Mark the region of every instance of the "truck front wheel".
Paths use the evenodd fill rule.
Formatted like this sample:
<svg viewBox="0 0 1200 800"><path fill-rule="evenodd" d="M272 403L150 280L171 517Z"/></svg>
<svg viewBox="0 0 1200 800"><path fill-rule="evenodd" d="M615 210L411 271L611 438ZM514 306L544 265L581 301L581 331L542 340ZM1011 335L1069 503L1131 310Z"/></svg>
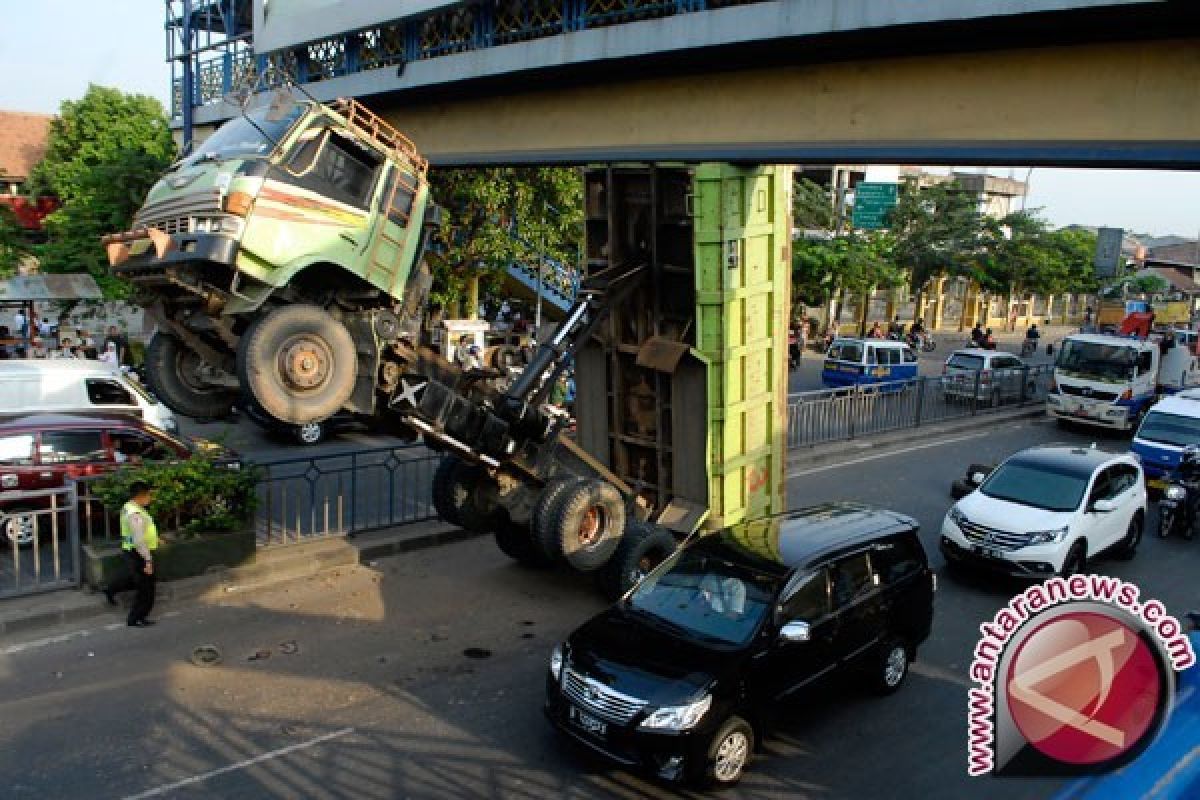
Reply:
<svg viewBox="0 0 1200 800"><path fill-rule="evenodd" d="M239 346L238 361L239 380L256 403L270 416L280 421L297 425L325 419L341 409L353 392L357 376L357 354L353 339L344 325L324 310L312 305L290 305L275 309L259 320L244 334Z"/></svg>
<svg viewBox="0 0 1200 800"><path fill-rule="evenodd" d="M146 379L152 391L165 404L177 413L197 418L223 418L231 412L236 393L225 387L205 382L205 373L211 369L204 360L173 335L160 331L155 333L147 348L145 359Z"/></svg>

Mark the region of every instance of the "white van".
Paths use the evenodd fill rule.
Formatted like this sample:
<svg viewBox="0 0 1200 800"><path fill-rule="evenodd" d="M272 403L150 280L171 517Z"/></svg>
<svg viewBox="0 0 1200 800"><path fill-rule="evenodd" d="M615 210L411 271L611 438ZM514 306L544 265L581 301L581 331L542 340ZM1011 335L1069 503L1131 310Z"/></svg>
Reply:
<svg viewBox="0 0 1200 800"><path fill-rule="evenodd" d="M173 413L136 382L104 362L76 359L18 359L0 361L0 417L31 413L58 412L76 414L103 413L125 413L142 418L145 422L168 432L178 432L178 425Z"/></svg>

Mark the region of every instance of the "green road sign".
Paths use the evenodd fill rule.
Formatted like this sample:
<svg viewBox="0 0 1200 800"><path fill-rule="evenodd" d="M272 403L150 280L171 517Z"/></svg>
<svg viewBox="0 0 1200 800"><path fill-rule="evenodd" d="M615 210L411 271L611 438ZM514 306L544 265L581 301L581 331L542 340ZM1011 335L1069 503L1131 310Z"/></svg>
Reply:
<svg viewBox="0 0 1200 800"><path fill-rule="evenodd" d="M897 204L897 183L873 183L863 182L856 185L852 221L853 227L857 229L885 229L887 213Z"/></svg>

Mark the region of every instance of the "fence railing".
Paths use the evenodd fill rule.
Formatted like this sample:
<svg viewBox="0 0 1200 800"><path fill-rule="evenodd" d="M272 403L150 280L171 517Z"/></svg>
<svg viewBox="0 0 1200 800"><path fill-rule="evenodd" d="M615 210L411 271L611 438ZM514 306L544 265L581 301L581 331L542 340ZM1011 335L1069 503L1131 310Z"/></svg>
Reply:
<svg viewBox="0 0 1200 800"><path fill-rule="evenodd" d="M848 439L985 413L1000 408L1044 403L1054 367L1047 365L995 371L963 371L902 381L796 393L789 396L788 405L788 449Z"/></svg>
<svg viewBox="0 0 1200 800"><path fill-rule="evenodd" d="M0 597L20 596L79 585L81 575L80 564L79 517L76 512L76 492L74 486L69 484L59 488L0 492L0 527L3 556L0 560Z"/></svg>
<svg viewBox="0 0 1200 800"><path fill-rule="evenodd" d="M397 446L325 456L290 459L260 464L265 474L258 487L259 499L256 526L260 546L287 544L318 537L357 532L429 520L437 516L431 497L432 475L442 456L419 445Z"/></svg>

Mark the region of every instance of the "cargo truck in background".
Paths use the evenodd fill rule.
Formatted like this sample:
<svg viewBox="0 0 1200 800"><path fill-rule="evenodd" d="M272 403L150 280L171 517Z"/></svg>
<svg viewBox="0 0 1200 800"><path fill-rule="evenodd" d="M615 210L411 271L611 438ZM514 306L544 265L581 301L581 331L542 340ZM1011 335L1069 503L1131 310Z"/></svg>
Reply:
<svg viewBox="0 0 1200 800"><path fill-rule="evenodd" d="M1072 334L1062 341L1056 356L1054 382L1047 397L1048 412L1062 423L1072 422L1127 431L1136 430L1147 410L1160 396L1200 385L1200 370L1197 361L1197 331L1183 329L1171 329L1152 333L1146 338L1101 334Z"/></svg>
<svg viewBox="0 0 1200 800"><path fill-rule="evenodd" d="M286 99L231 120L154 186L132 229L103 239L115 273L133 282L159 327L147 353L147 379L164 402L185 415L218 416L240 399L259 415L295 426L350 410L422 435L427 445L446 454L433 477L433 505L450 522L494 535L501 551L526 564L563 563L596 576L607 595L619 594L674 549L677 537L783 511L788 286L790 275L790 168L718 165L630 165L585 171L586 251L578 300L517 379L504 384L495 368L460 369L423 345L422 326L430 277L421 259L428 229L438 221L426 178L426 163L404 136L352 100L329 105ZM545 406L550 388L571 362L575 368L577 436L566 436L566 419Z"/></svg>

